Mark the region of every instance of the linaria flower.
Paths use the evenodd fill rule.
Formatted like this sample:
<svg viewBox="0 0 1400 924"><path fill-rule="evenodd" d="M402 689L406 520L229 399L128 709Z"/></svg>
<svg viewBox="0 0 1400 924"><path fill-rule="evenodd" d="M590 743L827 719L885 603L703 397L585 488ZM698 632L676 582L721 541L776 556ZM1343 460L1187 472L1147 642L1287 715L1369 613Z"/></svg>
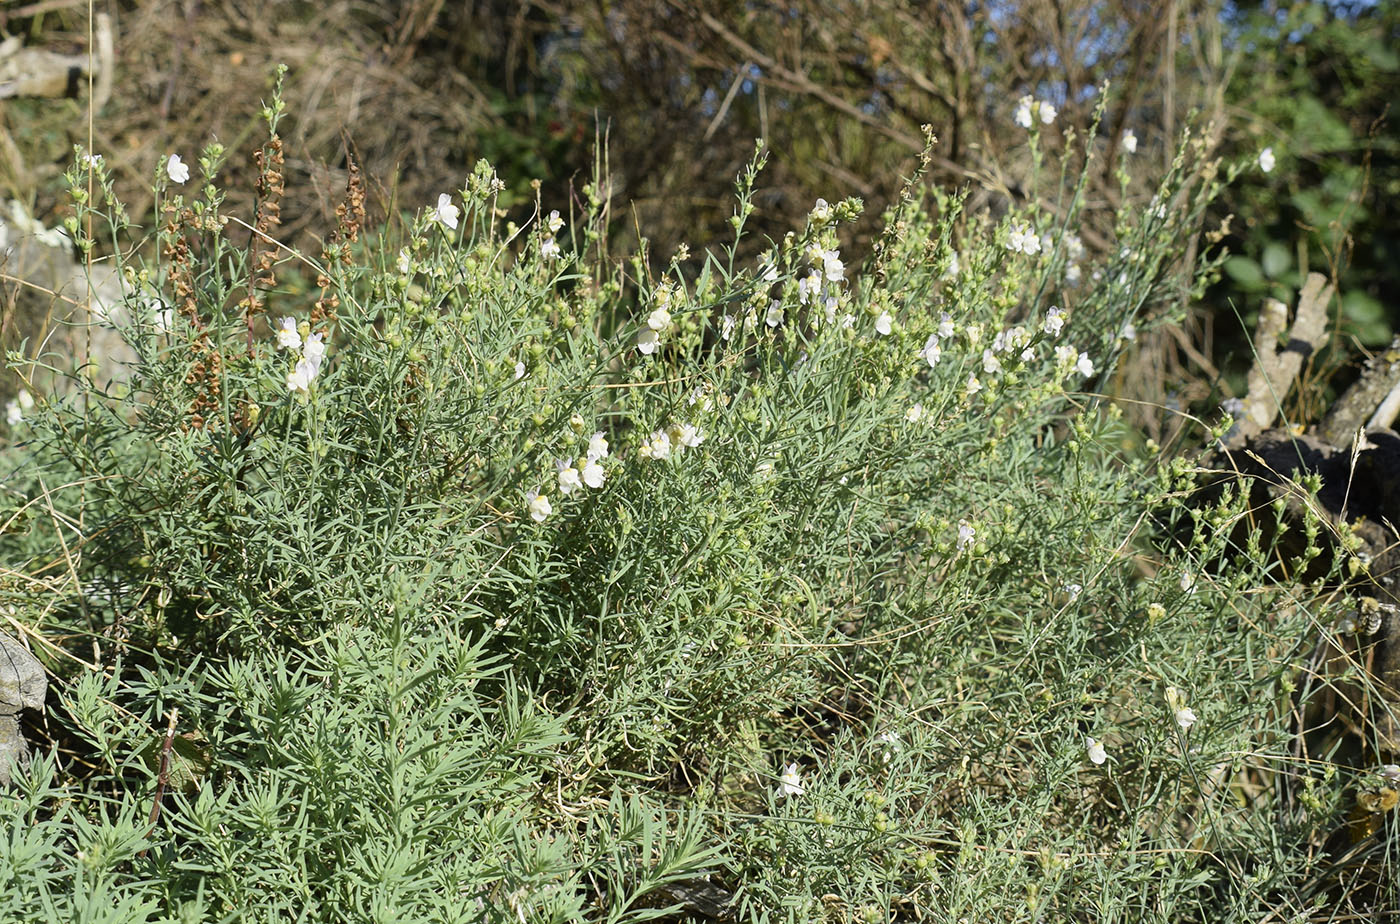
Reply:
<svg viewBox="0 0 1400 924"><path fill-rule="evenodd" d="M1082 278L1082 269L1078 263L1073 263L1066 266L1065 273L1065 280L1068 285L1073 286L1077 286Z"/></svg>
<svg viewBox="0 0 1400 924"><path fill-rule="evenodd" d="M1006 246L1010 251L1023 253L1027 255L1036 255L1041 249L1041 241L1032 228L1027 224L1022 223L1013 226L1009 234Z"/></svg>
<svg viewBox="0 0 1400 924"><path fill-rule="evenodd" d="M659 334L667 331L673 322L670 314L665 307L658 307L651 312L647 319L647 325L649 329Z"/></svg>
<svg viewBox="0 0 1400 924"><path fill-rule="evenodd" d="M607 457L609 453L609 444L602 431L596 431L589 439L586 456L588 460L593 461Z"/></svg>
<svg viewBox="0 0 1400 924"><path fill-rule="evenodd" d="M1068 595L1071 601L1075 601L1079 597L1083 590L1082 585L1075 583L1066 583L1061 587Z"/></svg>
<svg viewBox="0 0 1400 924"><path fill-rule="evenodd" d="M771 254L765 254L760 261L758 269L758 276L761 281L771 284L777 281L779 277L779 272Z"/></svg>
<svg viewBox="0 0 1400 924"><path fill-rule="evenodd" d="M930 335L919 354L928 364L931 368L936 366L941 357L941 349L939 339L937 335Z"/></svg>
<svg viewBox="0 0 1400 924"><path fill-rule="evenodd" d="M514 379L518 381L526 375L526 367L523 361L517 361L514 366Z"/></svg>
<svg viewBox="0 0 1400 924"><path fill-rule="evenodd" d="M832 209L824 198L818 198L810 213L810 218L813 223L818 224L824 224L829 221L832 215Z"/></svg>
<svg viewBox="0 0 1400 924"><path fill-rule="evenodd" d="M407 275L411 269L411 260L409 250L405 247L400 250L397 261L397 267L401 275Z"/></svg>
<svg viewBox="0 0 1400 924"><path fill-rule="evenodd" d="M541 523L554 511L548 497L533 490L529 490L526 495L528 513L535 522Z"/></svg>
<svg viewBox="0 0 1400 924"><path fill-rule="evenodd" d="M892 319L890 313L886 311L880 314L875 323L875 328L878 333L883 336L888 336L892 330Z"/></svg>
<svg viewBox="0 0 1400 924"><path fill-rule="evenodd" d="M6 403L6 420L8 425L12 428L19 426L22 422L24 418L23 413L16 400L12 400Z"/></svg>
<svg viewBox="0 0 1400 924"><path fill-rule="evenodd" d="M1032 125L1032 109L1033 99L1029 94L1021 97L1014 112L1013 119L1016 124L1022 128L1029 129Z"/></svg>
<svg viewBox="0 0 1400 924"><path fill-rule="evenodd" d="M1174 687L1169 686L1165 691L1165 697L1168 707L1172 712L1177 725L1184 731L1189 729L1197 720L1194 711L1187 706L1184 696Z"/></svg>
<svg viewBox="0 0 1400 924"><path fill-rule="evenodd" d="M1051 336L1059 337L1065 324L1066 318L1066 312L1057 306L1052 306L1047 312L1043 326L1044 333Z"/></svg>
<svg viewBox="0 0 1400 924"><path fill-rule="evenodd" d="M1073 346L1066 344L1057 345L1054 352L1056 365L1066 370L1074 366L1077 360L1078 352Z"/></svg>
<svg viewBox="0 0 1400 924"><path fill-rule="evenodd" d="M905 416L907 421L911 423L917 423L925 417L926 413L924 406L920 403L916 403L906 410Z"/></svg>
<svg viewBox="0 0 1400 924"><path fill-rule="evenodd" d="M1041 101L1039 104L1039 114L1041 121L1044 125L1049 125L1053 123L1057 116L1057 108L1051 103L1047 101Z"/></svg>
<svg viewBox="0 0 1400 924"><path fill-rule="evenodd" d="M981 391L983 387L976 375L971 375L968 380L965 387L965 394L967 398L971 398Z"/></svg>
<svg viewBox="0 0 1400 924"><path fill-rule="evenodd" d="M1258 156L1258 165L1263 172L1268 173L1272 171L1276 164L1276 159L1271 147L1267 147L1262 150Z"/></svg>
<svg viewBox="0 0 1400 924"><path fill-rule="evenodd" d="M939 338L944 339L952 337L955 331L954 324L950 314L945 312L941 314L939 325L936 332Z"/></svg>
<svg viewBox="0 0 1400 924"><path fill-rule="evenodd" d="M318 375L326 353L326 347L324 343L324 334L317 332L308 336L302 348L302 357L311 364Z"/></svg>
<svg viewBox="0 0 1400 924"><path fill-rule="evenodd" d="M756 466L754 474L759 481L766 481L771 479L776 473L775 463L770 459L760 461Z"/></svg>
<svg viewBox="0 0 1400 924"><path fill-rule="evenodd" d="M585 458L581 473L583 483L590 488L596 489L601 487L605 480L606 474L602 465L595 458Z"/></svg>
<svg viewBox="0 0 1400 924"><path fill-rule="evenodd" d="M1102 765L1107 759L1107 755L1102 742L1092 737L1086 737L1086 751L1089 760L1096 765Z"/></svg>
<svg viewBox="0 0 1400 924"><path fill-rule="evenodd" d="M428 221L438 223L454 230L458 227L458 222L460 211L452 202L449 194L444 193L439 195L436 207L429 213Z"/></svg>
<svg viewBox="0 0 1400 924"><path fill-rule="evenodd" d="M976 538L976 528L964 519L959 521L958 528L957 549L960 551L967 549L973 544Z"/></svg>
<svg viewBox="0 0 1400 924"><path fill-rule="evenodd" d="M731 339L736 323L736 318L731 315L724 315L721 322L721 336L723 340L728 341Z"/></svg>
<svg viewBox="0 0 1400 924"><path fill-rule="evenodd" d="M811 300L818 297L821 287L821 276L816 270L812 270L809 274L798 281L798 295L800 304L805 305Z"/></svg>
<svg viewBox="0 0 1400 924"><path fill-rule="evenodd" d="M844 279L844 265L839 256L839 250L827 250L822 253L823 274L828 282L837 282Z"/></svg>
<svg viewBox="0 0 1400 924"><path fill-rule="evenodd" d="M642 353L646 355L650 355L655 352L659 343L659 336L655 330L648 327L642 329L639 333L637 339L637 349Z"/></svg>
<svg viewBox="0 0 1400 924"><path fill-rule="evenodd" d="M1183 706L1175 711L1174 716L1177 723L1183 731L1188 730L1198 719L1191 708Z"/></svg>
<svg viewBox="0 0 1400 924"><path fill-rule="evenodd" d="M1130 128L1123 133L1121 140L1121 144L1124 151L1129 154L1135 154L1138 146L1138 140L1134 130Z"/></svg>
<svg viewBox="0 0 1400 924"><path fill-rule="evenodd" d="M179 154L173 154L169 156L166 165L166 171L167 175L171 181L177 184L183 184L189 180L190 174L188 165L184 163Z"/></svg>
<svg viewBox="0 0 1400 924"><path fill-rule="evenodd" d="M670 458L672 451L671 438L665 430L656 430L642 444L639 448L639 453L641 457L659 461L663 461Z"/></svg>
<svg viewBox="0 0 1400 924"><path fill-rule="evenodd" d="M948 263L943 272L943 279L948 280L954 279L960 274L960 258L959 253L955 250L951 250Z"/></svg>
<svg viewBox="0 0 1400 924"><path fill-rule="evenodd" d="M1182 591L1189 595L1195 593L1196 577L1189 571L1183 571L1179 581L1179 585Z"/></svg>
<svg viewBox="0 0 1400 924"><path fill-rule="evenodd" d="M566 496L581 488L583 484L580 472L574 465L573 461L569 459L560 459L555 462L558 470L558 482L560 493Z"/></svg>
<svg viewBox="0 0 1400 924"><path fill-rule="evenodd" d="M999 374L1002 370L1002 366L1000 361L991 349L984 349L982 358L984 373L991 375Z"/></svg>
<svg viewBox="0 0 1400 924"><path fill-rule="evenodd" d="M555 235L561 230L565 223L558 210L552 210L549 214L546 221L546 226L551 235Z"/></svg>
<svg viewBox="0 0 1400 924"><path fill-rule="evenodd" d="M297 362L293 370L288 373L286 382L289 390L294 393L304 395L309 394L310 385L316 376L318 369L305 358Z"/></svg>
<svg viewBox="0 0 1400 924"><path fill-rule="evenodd" d="M561 253L561 248L553 236L547 236L541 241L540 248L541 257L545 260L552 260L559 257Z"/></svg>
<svg viewBox="0 0 1400 924"><path fill-rule="evenodd" d="M706 438L705 434L694 425L689 423L683 423L672 428L671 435L675 442L687 448L695 448L702 444Z"/></svg>
<svg viewBox="0 0 1400 924"><path fill-rule="evenodd" d="M782 797L789 796L802 796L805 791L798 764L790 763L785 768L779 779L778 795Z"/></svg>
<svg viewBox="0 0 1400 924"><path fill-rule="evenodd" d="M295 318L284 317L276 331L277 347L281 349L295 350L301 348L302 342Z"/></svg>
<svg viewBox="0 0 1400 924"><path fill-rule="evenodd" d="M1121 330L1119 336L1122 340L1131 342L1136 340L1137 332L1135 326L1132 322L1127 322Z"/></svg>
<svg viewBox="0 0 1400 924"><path fill-rule="evenodd" d="M770 328L776 328L784 323L785 317L785 312L780 301L776 299L770 303L765 316L765 324Z"/></svg>
<svg viewBox="0 0 1400 924"><path fill-rule="evenodd" d="M103 163L103 156L99 154L85 153L80 157L80 162L85 166L95 170L99 169Z"/></svg>
<svg viewBox="0 0 1400 924"><path fill-rule="evenodd" d="M1081 376L1088 377L1093 376L1095 371L1093 363L1087 353L1079 353L1076 363L1075 369Z"/></svg>

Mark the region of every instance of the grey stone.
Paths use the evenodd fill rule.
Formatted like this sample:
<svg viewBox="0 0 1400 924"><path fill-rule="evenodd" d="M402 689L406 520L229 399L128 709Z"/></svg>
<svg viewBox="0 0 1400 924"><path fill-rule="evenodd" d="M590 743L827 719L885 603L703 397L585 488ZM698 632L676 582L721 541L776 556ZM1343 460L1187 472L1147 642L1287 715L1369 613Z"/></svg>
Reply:
<svg viewBox="0 0 1400 924"><path fill-rule="evenodd" d="M16 640L4 633L0 633L0 787L9 786L11 765L23 767L28 764L28 750L17 717L22 708L43 709L47 685L47 681L42 664Z"/></svg>

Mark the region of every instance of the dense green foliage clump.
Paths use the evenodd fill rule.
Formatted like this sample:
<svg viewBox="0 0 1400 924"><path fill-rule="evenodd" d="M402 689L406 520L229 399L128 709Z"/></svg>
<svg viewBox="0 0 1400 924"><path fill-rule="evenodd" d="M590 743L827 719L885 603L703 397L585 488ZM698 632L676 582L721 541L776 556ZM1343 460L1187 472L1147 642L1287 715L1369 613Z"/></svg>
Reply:
<svg viewBox="0 0 1400 924"><path fill-rule="evenodd" d="M1232 499L1185 517L1191 467L1137 438L1096 388L1132 350L1137 330L1173 319L1219 268L1219 255L1185 263L1179 241L1233 173L1189 139L1149 208L1118 214L1111 258L1088 259L1076 235L1082 186L1044 166L1029 205L1008 214L965 213L962 194L907 192L887 213L870 262L848 267L839 253L860 201L822 202L757 262L738 256L764 153L739 178L731 245L686 273L684 257L608 259L601 174L584 191L585 210L499 215L500 182L487 164L405 227L360 233L352 194L339 234L319 257L283 252L222 212L219 148L207 150L190 180L166 164L157 191L167 219L145 249L111 200L103 164L82 159L72 173L80 247L95 233L126 259L126 314L113 314L133 354L122 368L68 370L51 354L34 362L65 374L10 431L0 532L4 605L56 674L49 744L0 802L0 917L20 921L630 921L721 916L736 920L1297 920L1336 895L1328 840L1338 829L1348 774L1297 747L1298 716L1315 684L1303 668L1325 619L1317 588L1281 580L1307 561L1276 559L1247 526L1277 520ZM313 308L276 287L294 272L318 281ZM263 147L265 177L280 148Z"/></svg>

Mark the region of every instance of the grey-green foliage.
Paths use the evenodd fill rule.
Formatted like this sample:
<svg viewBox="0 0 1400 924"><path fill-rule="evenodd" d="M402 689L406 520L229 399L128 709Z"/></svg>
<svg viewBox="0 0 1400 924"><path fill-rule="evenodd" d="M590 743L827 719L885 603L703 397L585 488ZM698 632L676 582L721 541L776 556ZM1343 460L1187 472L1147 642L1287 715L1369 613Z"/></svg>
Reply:
<svg viewBox="0 0 1400 924"><path fill-rule="evenodd" d="M58 641L63 744L22 781L0 870L0 912L14 920L637 920L692 917L722 904L738 920L959 919L1242 920L1305 908L1326 868L1313 843L1337 827L1343 778L1295 755L1293 686L1322 612L1310 589L1278 581L1269 547L1235 548L1239 496L1178 527L1191 468L1140 445L1113 406L1086 392L1130 345L1122 325L1161 323L1200 278L1174 258L1175 237L1218 191L1217 166L1196 164L1188 146L1146 217L1124 210L1116 262L1069 271L1078 191L1005 217L970 216L966 238L951 240L962 198L909 193L865 269L838 265L839 233L860 203L827 205L752 268L725 254L670 261L658 279L642 255L618 265L606 257L600 176L585 191L586 213L502 227L490 167L476 169L450 211L306 262L340 301L333 323L318 313L279 351L280 315L246 325L247 253L222 226L213 182L174 201L178 236L163 231L164 260L132 270L131 341L142 361L112 385L84 374L21 425L6 497L7 594L25 623ZM314 328L331 346L311 380L287 378ZM735 233L751 212L758 161L740 178ZM164 797L155 793L171 712L177 709ZM1183 696L1198 718L1188 730L1173 719ZM592 461L604 484L570 483ZM1089 762L1089 737L1105 743L1107 763ZM595 432L611 452L586 456Z"/></svg>

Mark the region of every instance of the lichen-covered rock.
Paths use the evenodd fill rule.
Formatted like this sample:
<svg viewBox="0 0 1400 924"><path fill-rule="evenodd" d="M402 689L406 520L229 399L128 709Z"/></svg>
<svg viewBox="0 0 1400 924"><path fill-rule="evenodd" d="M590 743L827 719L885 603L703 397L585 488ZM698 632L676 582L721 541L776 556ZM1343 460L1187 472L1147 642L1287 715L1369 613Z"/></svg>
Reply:
<svg viewBox="0 0 1400 924"><path fill-rule="evenodd" d="M22 708L43 710L47 681L42 664L16 640L4 633L0 633L0 786L9 786L12 765L25 766L28 760L28 750L17 717Z"/></svg>

